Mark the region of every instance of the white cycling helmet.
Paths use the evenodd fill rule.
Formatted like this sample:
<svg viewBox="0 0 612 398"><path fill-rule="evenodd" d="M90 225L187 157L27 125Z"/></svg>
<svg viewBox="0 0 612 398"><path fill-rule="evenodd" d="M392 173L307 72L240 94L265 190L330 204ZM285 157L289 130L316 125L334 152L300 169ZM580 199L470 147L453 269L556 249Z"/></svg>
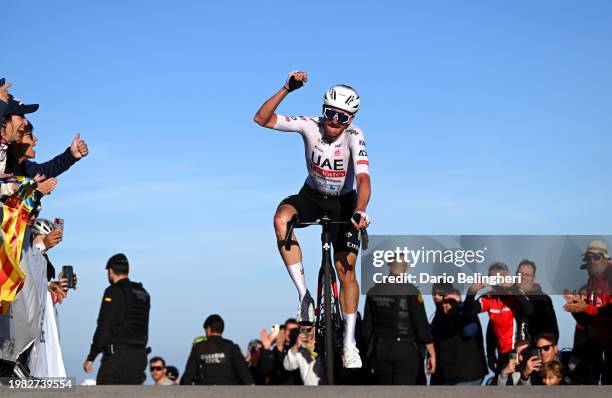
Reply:
<svg viewBox="0 0 612 398"><path fill-rule="evenodd" d="M32 230L34 234L39 235L47 235L55 230L55 228L54 224L50 221L46 219L39 218L34 221L34 222L32 226Z"/></svg>
<svg viewBox="0 0 612 398"><path fill-rule="evenodd" d="M328 106L340 109L351 114L356 114L359 109L360 103L360 97L354 89L346 85L335 85L326 91L324 98L324 106Z"/></svg>

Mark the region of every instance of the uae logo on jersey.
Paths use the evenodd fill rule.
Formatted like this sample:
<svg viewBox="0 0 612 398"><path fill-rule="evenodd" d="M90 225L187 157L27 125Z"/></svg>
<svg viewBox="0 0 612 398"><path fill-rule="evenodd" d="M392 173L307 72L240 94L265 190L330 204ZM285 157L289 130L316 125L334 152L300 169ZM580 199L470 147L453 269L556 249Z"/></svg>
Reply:
<svg viewBox="0 0 612 398"><path fill-rule="evenodd" d="M341 156L341 151L340 149L336 149L334 152L334 156Z"/></svg>

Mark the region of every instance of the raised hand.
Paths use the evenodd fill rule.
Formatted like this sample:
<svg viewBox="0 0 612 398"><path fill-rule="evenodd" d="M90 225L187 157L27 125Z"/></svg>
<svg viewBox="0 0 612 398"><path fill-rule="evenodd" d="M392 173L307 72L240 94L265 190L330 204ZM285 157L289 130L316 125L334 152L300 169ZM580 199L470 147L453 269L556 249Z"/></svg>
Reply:
<svg viewBox="0 0 612 398"><path fill-rule="evenodd" d="M11 83L5 83L1 85L0 86L0 100L6 103L8 103L9 98L8 89L12 86ZM4 79L1 80L4 81Z"/></svg>
<svg viewBox="0 0 612 398"><path fill-rule="evenodd" d="M79 159L80 159L88 155L89 152L88 147L85 141L80 139L80 133L77 133L70 146L70 151L74 158Z"/></svg>
<svg viewBox="0 0 612 398"><path fill-rule="evenodd" d="M37 186L36 190L40 192L41 194L46 195L50 193L54 190L56 186L58 181L56 178L52 178L44 179L44 176L41 177L45 180L43 180L39 182L39 180L37 180L38 175L34 178L37 182Z"/></svg>
<svg viewBox="0 0 612 398"><path fill-rule="evenodd" d="M289 75L285 83L284 87L290 92L300 88L308 81L308 77L306 72L300 71L292 71Z"/></svg>

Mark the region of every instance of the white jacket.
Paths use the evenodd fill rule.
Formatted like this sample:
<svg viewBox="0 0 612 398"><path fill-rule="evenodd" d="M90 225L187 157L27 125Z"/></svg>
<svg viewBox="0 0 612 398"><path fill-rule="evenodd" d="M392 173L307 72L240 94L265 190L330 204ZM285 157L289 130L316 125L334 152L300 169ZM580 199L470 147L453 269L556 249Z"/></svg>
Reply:
<svg viewBox="0 0 612 398"><path fill-rule="evenodd" d="M323 375L323 370L321 362L315 353L311 354L307 349L302 347L297 353L292 350L288 350L283 362L284 369L288 371L299 370L304 385L311 385L309 386L319 385Z"/></svg>

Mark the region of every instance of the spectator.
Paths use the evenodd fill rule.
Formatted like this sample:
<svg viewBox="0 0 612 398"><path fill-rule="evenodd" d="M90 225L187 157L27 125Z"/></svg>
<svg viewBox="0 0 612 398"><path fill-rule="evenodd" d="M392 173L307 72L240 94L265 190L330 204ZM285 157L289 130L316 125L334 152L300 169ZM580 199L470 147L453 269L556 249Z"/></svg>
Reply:
<svg viewBox="0 0 612 398"><path fill-rule="evenodd" d="M295 343L287 353L283 361L284 368L288 371L293 371L298 370L302 379L304 385L312 386L321 384L324 377L324 370L323 365L315 350L315 337L314 326L301 326L300 331L295 339Z"/></svg>
<svg viewBox="0 0 612 398"><path fill-rule="evenodd" d="M565 384L564 368L560 362L556 361L553 361L543 365L542 369L540 372L540 376L543 381L543 385L561 385Z"/></svg>
<svg viewBox="0 0 612 398"><path fill-rule="evenodd" d="M177 368L174 366L170 365L166 367L167 374L166 377L172 381L174 385L177 385L179 381L179 372Z"/></svg>
<svg viewBox="0 0 612 398"><path fill-rule="evenodd" d="M533 307L533 313L527 317L528 330L531 337L537 336L543 333L552 333L558 340L559 332L557 320L553 304L551 298L542 291L541 287L536 280L536 263L527 259L523 259L519 264L516 271L516 275L521 276L520 282L516 284L520 290L527 295Z"/></svg>
<svg viewBox="0 0 612 398"><path fill-rule="evenodd" d="M449 290L454 290L454 286L450 283L434 283L432 286L432 298L436 307L436 312L442 309L442 303L446 294Z"/></svg>
<svg viewBox="0 0 612 398"><path fill-rule="evenodd" d="M559 353L557 345L557 339L555 335L551 333L544 333L534 338L534 348L533 353L536 354L537 358L540 362L532 361L535 366L526 368L521 371L523 380L529 378L529 385L540 385L544 384L540 374L540 367L551 363L555 361L559 361Z"/></svg>
<svg viewBox="0 0 612 398"><path fill-rule="evenodd" d="M89 151L86 142L80 139L80 134L78 133L70 145L63 153L44 163L39 164L31 160L35 158L36 153L33 148L38 141L37 137L32 134L33 128L30 122L26 120L26 124L20 130L21 135L13 142L8 145L8 154L5 173L9 173L16 176L24 176L32 178L36 176L43 176L47 178L55 178L67 170L79 160L88 155Z"/></svg>
<svg viewBox="0 0 612 398"><path fill-rule="evenodd" d="M431 376L430 385L481 385L487 372L485 360L482 329L477 315L466 317L463 312L460 292L455 289L447 289L442 301L441 308L436 314L432 323L432 333L437 360L437 372Z"/></svg>
<svg viewBox="0 0 612 398"><path fill-rule="evenodd" d="M0 128L4 127L4 119L5 111L8 105L9 98L8 89L12 86L10 83L6 83L3 77L0 81L0 118L2 118L0 121Z"/></svg>
<svg viewBox="0 0 612 398"><path fill-rule="evenodd" d="M10 144L8 148L9 154L7 161L7 168L13 167L11 173L18 176L24 176L33 178L38 182L37 190L45 194L54 190L57 184L57 179L43 174L26 175L21 169L10 166L12 161L19 165L32 164L37 164L28 159L34 159L36 155L34 148L38 139L33 135L34 127L30 122L24 119L26 124L21 128L15 141ZM53 160L42 165L53 164L55 160ZM40 170L44 170L48 167L46 166Z"/></svg>
<svg viewBox="0 0 612 398"><path fill-rule="evenodd" d="M157 356L150 359L149 363L151 376L155 383L155 385L161 385L163 386L172 385L176 384L172 380L168 378L166 364L164 359Z"/></svg>
<svg viewBox="0 0 612 398"><path fill-rule="evenodd" d="M248 349L246 361L247 361L249 370L250 371L256 385L265 385L267 380L267 374L262 371L265 368L261 366L262 362L261 360L264 348L261 340L256 339L250 341L248 345Z"/></svg>
<svg viewBox="0 0 612 398"><path fill-rule="evenodd" d="M527 366L531 367L527 370L530 372L531 368L535 368L538 364L533 360L534 356L527 355L530 345L529 341L523 340L516 343L516 348L508 354L508 360L505 365L500 371L496 379L496 384L499 386L516 385L522 385L529 384L531 380L527 377L523 379L522 375L522 370Z"/></svg>
<svg viewBox="0 0 612 398"><path fill-rule="evenodd" d="M496 344L499 355L497 363L498 368L495 373L499 374L500 369L505 367L508 363L510 353L516 348L515 342L528 339L525 334L526 328L526 317L533 313L533 307L527 298L516 286L509 283L502 283L495 285L491 291L484 294L475 301L475 294L486 285L482 283L476 283L469 288L464 306L464 312L467 317L483 312L488 312L496 339ZM508 268L505 264L497 262L492 264L489 268L488 275L505 277L509 275Z"/></svg>
<svg viewBox="0 0 612 398"><path fill-rule="evenodd" d="M205 320L204 327L207 337L202 341L193 345L180 384L215 385L222 385L255 384L248 369L246 361L238 346L231 341L223 338L224 322L218 314L212 314Z"/></svg>
<svg viewBox="0 0 612 398"><path fill-rule="evenodd" d="M585 295L566 292L565 296L566 302L564 310L571 313L579 326L593 333L584 344L589 344L590 348L586 353L591 357L581 358L585 362L602 363L601 374L601 383L607 385L612 383L612 268L609 263L610 259L606 244L601 241L591 241L583 256L584 264L580 267L588 270L589 277ZM596 382L600 375L594 375Z"/></svg>
<svg viewBox="0 0 612 398"><path fill-rule="evenodd" d="M28 124L28 120L25 117L26 114L35 112L38 108L38 104L30 105L26 105L17 100L6 91L12 85L4 83L4 79L0 79L0 175L0 179L11 175L6 173L8 145L13 143L18 140ZM3 199L13 194L17 188L16 184L7 180L0 183L0 198Z"/></svg>
<svg viewBox="0 0 612 398"><path fill-rule="evenodd" d="M287 371L283 365L284 359L288 352L292 346L291 336L297 336L298 330L298 322L293 318L289 318L285 322L275 340L274 346L269 336L262 335L262 343L264 347L260 364L265 370L262 369L268 379L270 384L275 385L299 385L303 384L299 370Z"/></svg>
<svg viewBox="0 0 612 398"><path fill-rule="evenodd" d="M418 289L410 283L377 284L368 291L366 299L363 326L364 340L374 342L374 361L375 365L374 374L380 384L414 385L417 381L420 358L415 345L418 341L425 346L429 354L427 369L428 375L436 372L436 355L422 297ZM406 273L408 264L397 259L388 264L389 268L389 274L396 276Z"/></svg>
<svg viewBox="0 0 612 398"><path fill-rule="evenodd" d="M150 305L150 296L141 284L128 280L129 266L127 257L121 253L113 256L109 259L106 266L108 279L111 285L105 290L98 318L97 325L89 355L83 365L84 370L88 373L93 372L93 362L99 353L104 353L96 380L97 384L142 384L146 378L145 371L147 364L147 349Z"/></svg>

